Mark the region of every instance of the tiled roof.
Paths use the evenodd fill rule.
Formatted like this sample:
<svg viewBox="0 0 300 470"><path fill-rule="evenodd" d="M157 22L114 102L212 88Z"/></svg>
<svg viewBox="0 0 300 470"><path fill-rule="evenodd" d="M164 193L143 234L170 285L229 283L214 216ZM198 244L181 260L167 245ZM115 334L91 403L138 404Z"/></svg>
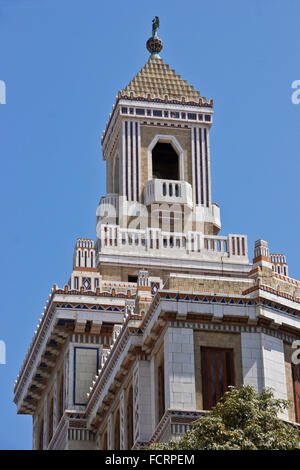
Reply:
<svg viewBox="0 0 300 470"><path fill-rule="evenodd" d="M177 75L175 71L171 69L168 64L165 64L161 58L149 58L148 62L144 66L130 82L122 92L122 96L132 93L137 97L138 96L147 98L147 94L151 94L151 98L157 98L164 99L167 94L169 100L175 99L181 101L182 97L189 101L199 102L201 97L200 92L195 90L193 86L189 85L187 81L182 79L180 75ZM206 102L205 98L202 97L202 101Z"/></svg>

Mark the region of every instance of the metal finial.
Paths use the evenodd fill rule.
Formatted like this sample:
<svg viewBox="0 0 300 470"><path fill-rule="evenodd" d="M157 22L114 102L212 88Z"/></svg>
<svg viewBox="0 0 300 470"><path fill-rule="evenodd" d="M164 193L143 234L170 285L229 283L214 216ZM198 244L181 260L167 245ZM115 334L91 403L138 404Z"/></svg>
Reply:
<svg viewBox="0 0 300 470"><path fill-rule="evenodd" d="M156 17L152 20L152 37L149 38L146 44L146 46L148 50L151 54L151 58L160 58L159 53L162 50L163 46L163 41L158 37L157 32L157 31L160 26L160 21L158 16L154 16Z"/></svg>

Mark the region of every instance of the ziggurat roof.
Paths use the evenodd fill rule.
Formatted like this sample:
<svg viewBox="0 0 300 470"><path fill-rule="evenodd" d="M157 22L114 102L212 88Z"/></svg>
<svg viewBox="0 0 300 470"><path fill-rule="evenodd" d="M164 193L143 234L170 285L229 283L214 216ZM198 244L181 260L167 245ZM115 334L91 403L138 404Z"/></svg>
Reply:
<svg viewBox="0 0 300 470"><path fill-rule="evenodd" d="M198 103L200 102L206 103L206 98L200 96L200 92L195 90L193 86L189 85L187 81L182 79L181 76L176 74L175 70L170 69L169 65L164 63L162 58L149 58L148 62L144 66L130 82L121 93L122 97L130 95L147 98L149 94L154 98L164 99L166 94L168 95L168 99L181 101L184 96L185 101L190 101Z"/></svg>

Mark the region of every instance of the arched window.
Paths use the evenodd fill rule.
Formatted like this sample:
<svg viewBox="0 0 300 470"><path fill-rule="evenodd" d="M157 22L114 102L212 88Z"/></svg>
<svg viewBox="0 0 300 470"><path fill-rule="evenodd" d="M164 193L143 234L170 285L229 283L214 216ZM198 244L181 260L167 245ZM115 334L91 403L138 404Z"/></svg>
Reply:
<svg viewBox="0 0 300 470"><path fill-rule="evenodd" d="M78 265L80 268L81 264L81 252L82 251L78 250Z"/></svg>

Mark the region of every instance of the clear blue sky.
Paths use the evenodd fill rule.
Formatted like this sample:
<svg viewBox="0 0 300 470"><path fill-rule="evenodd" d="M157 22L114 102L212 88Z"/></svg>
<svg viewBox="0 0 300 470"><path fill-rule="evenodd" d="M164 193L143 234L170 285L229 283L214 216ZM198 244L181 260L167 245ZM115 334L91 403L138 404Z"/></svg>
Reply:
<svg viewBox="0 0 300 470"><path fill-rule="evenodd" d="M24 358L53 283L63 286L70 276L74 241L79 236L95 238L95 212L99 197L105 193L105 168L101 158L100 138L118 90L124 87L149 58L144 45L151 33L151 19L157 14L161 19L160 37L164 40L163 59L205 96L215 100L214 126L211 132L212 188L213 200L221 205L222 233L243 233L248 235L250 257L256 238L266 238L273 252L284 252L288 257L290 276L300 279L299 252L299 171L300 106L291 103L291 83L300 78L299 0L170 0L156 1L132 0L107 2L95 0L0 0L0 79L5 81L7 89L7 104L0 106L1 204L1 297L0 338L7 344L7 365L0 365L0 449L27 449L31 447L31 416L17 416L13 398L13 384Z"/></svg>

